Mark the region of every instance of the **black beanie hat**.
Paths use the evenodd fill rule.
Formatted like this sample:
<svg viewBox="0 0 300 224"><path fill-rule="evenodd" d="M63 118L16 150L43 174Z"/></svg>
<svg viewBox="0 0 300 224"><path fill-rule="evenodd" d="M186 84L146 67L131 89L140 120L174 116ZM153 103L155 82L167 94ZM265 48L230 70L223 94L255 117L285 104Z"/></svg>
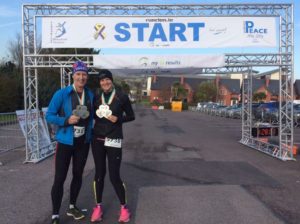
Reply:
<svg viewBox="0 0 300 224"><path fill-rule="evenodd" d="M113 83L113 78L112 74L109 70L103 69L104 70L100 70L99 73L99 81L105 78L107 78L111 80Z"/></svg>

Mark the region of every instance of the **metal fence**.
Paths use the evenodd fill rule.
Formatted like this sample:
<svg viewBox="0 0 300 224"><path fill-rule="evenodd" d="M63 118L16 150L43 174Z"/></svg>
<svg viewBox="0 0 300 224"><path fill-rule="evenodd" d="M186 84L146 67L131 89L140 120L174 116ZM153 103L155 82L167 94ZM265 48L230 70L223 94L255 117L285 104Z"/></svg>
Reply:
<svg viewBox="0 0 300 224"><path fill-rule="evenodd" d="M0 154L7 151L25 146L25 139L18 122L17 117L15 112L11 112L9 113L0 113Z"/></svg>

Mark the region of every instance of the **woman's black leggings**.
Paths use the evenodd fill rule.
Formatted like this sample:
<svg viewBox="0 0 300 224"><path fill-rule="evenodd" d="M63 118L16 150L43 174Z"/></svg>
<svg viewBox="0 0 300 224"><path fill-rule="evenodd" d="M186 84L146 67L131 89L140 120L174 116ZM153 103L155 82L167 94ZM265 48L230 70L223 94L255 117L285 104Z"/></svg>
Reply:
<svg viewBox="0 0 300 224"><path fill-rule="evenodd" d="M120 177L120 169L122 158L122 148L117 148L104 146L104 140L100 140L95 137L92 143L92 150L95 164L95 168L94 189L96 203L101 203L102 199L104 184L104 180L106 172L106 156L108 160L108 167L110 180L118 197L120 202L122 205L126 204L126 199L125 186Z"/></svg>
<svg viewBox="0 0 300 224"><path fill-rule="evenodd" d="M74 138L74 146L66 145L67 144L58 143L56 152L55 157L55 174L54 183L52 187L51 193L53 210L53 214L59 214L59 212L63 196L63 187L68 171L70 162L72 157L72 169L73 177L71 182L70 191L70 203L75 205L82 183L82 176L88 155L89 149L89 144L84 143L84 138Z"/></svg>

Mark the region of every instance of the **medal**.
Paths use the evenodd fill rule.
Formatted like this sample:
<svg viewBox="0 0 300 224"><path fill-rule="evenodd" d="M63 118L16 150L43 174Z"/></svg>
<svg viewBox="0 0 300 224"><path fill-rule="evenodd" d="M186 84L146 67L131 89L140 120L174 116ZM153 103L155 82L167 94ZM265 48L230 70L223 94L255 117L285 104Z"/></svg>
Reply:
<svg viewBox="0 0 300 224"><path fill-rule="evenodd" d="M106 118L112 115L112 111L110 110L108 105L100 105L98 109L96 111L96 115L100 118L106 117L104 118Z"/></svg>
<svg viewBox="0 0 300 224"><path fill-rule="evenodd" d="M77 116L83 119L85 119L89 117L89 111L87 110L87 106L83 105L85 104L85 93L84 88L81 96L80 98L79 96L73 83L73 88L76 93L79 103L79 105L77 105L75 110L72 111L72 114Z"/></svg>
<svg viewBox="0 0 300 224"><path fill-rule="evenodd" d="M77 105L75 110L72 111L72 114L77 116L83 119L85 119L89 117L89 111L88 111L86 106L82 105Z"/></svg>
<svg viewBox="0 0 300 224"><path fill-rule="evenodd" d="M115 90L114 88L109 98L107 103L105 103L104 93L102 93L101 98L102 103L96 111L96 115L100 118L107 118L112 115L112 111L110 110L109 106L112 102L114 98L115 94Z"/></svg>

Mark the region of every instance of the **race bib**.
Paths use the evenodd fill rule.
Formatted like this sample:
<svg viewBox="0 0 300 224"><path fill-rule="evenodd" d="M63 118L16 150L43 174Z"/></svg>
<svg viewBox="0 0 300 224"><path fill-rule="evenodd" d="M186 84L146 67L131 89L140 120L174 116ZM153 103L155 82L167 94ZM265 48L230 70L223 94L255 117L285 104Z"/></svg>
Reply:
<svg viewBox="0 0 300 224"><path fill-rule="evenodd" d="M74 137L77 138L83 136L85 133L85 127L78 126L74 126Z"/></svg>
<svg viewBox="0 0 300 224"><path fill-rule="evenodd" d="M117 148L121 148L122 146L122 139L114 139L108 138L106 137L104 142L104 146L112 147Z"/></svg>

